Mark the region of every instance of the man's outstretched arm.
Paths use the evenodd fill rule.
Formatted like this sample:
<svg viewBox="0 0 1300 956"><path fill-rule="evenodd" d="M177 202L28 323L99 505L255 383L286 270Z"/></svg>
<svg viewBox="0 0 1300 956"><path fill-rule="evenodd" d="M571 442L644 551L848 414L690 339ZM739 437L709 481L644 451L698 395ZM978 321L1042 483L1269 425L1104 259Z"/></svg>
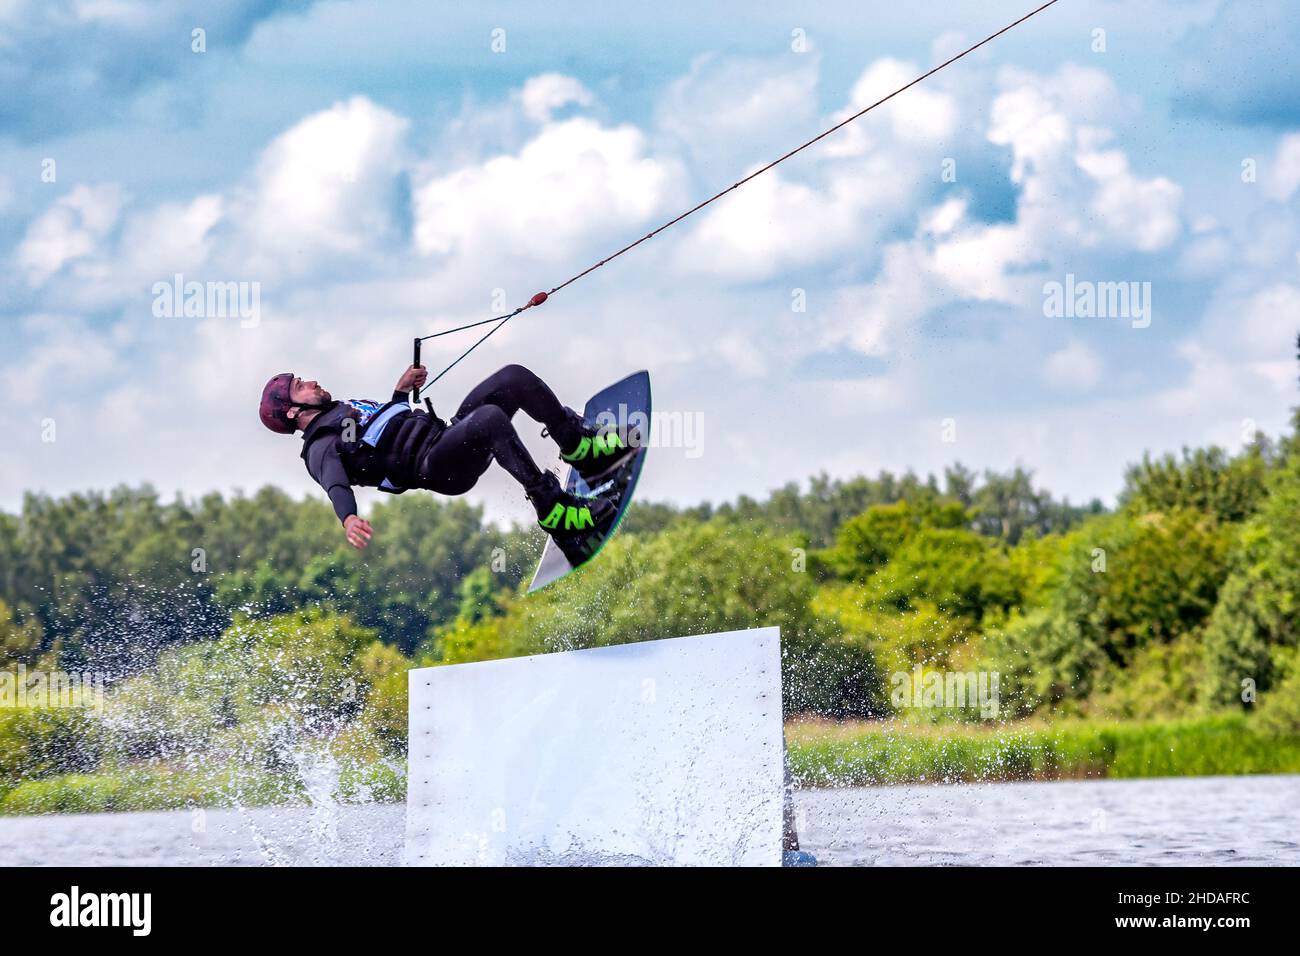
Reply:
<svg viewBox="0 0 1300 956"><path fill-rule="evenodd" d="M345 531L349 543L359 549L366 547L373 533L369 523L357 515L357 503L336 445L333 441L318 441L309 450L307 460L308 471L326 492Z"/></svg>

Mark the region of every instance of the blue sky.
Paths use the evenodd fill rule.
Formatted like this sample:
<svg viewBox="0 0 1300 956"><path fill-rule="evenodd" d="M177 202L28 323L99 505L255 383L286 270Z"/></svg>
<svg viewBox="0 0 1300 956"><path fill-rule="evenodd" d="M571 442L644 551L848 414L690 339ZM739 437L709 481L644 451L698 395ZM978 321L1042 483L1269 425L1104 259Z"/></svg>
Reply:
<svg viewBox="0 0 1300 956"><path fill-rule="evenodd" d="M338 395L383 396L409 359L410 337L512 308L1031 8L1032 2L897 4L665 4L609 9L586 4L272 3L0 2L0 382L15 437L0 450L0 508L16 509L25 490L55 493L150 481L163 492L250 491L267 482L309 493L296 442L263 432L252 413L263 380L285 368L319 378ZM573 405L623 370L650 368L659 408L699 418L699 448L659 448L645 476L645 496L687 503L755 494L810 474L1027 466L1057 495L1112 498L1129 460L1188 444L1239 445L1251 426L1281 431L1296 397L1292 343L1300 321L1300 110L1299 19L1280 2L1060 2L1047 12L524 316L438 385L434 401L450 410L480 375L514 360L535 368ZM1151 321L1044 316L1044 286L1070 274L1084 281L1150 283ZM258 320L154 314L154 285L179 273L188 281L257 283ZM497 518L526 518L526 504L499 474L471 494ZM518 420L532 448L547 454L530 421ZM205 30L206 51L192 51L193 29Z"/></svg>

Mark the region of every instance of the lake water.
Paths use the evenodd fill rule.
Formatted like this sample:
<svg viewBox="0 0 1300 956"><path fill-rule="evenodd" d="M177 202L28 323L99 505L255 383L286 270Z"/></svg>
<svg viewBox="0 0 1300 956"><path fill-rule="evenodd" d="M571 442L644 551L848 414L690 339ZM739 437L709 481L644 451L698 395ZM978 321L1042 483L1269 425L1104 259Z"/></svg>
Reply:
<svg viewBox="0 0 1300 956"><path fill-rule="evenodd" d="M829 865L1300 865L1300 775L972 784L803 791L796 795L796 810L803 847ZM402 865L405 810L404 805L319 806L308 807L0 818L0 862L12 865Z"/></svg>

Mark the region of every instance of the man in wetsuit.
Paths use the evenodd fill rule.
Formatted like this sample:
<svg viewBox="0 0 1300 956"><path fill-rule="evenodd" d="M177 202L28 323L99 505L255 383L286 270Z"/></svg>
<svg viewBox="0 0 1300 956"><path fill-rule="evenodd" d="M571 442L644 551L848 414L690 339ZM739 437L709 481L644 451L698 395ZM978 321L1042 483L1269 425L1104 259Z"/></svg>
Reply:
<svg viewBox="0 0 1300 956"><path fill-rule="evenodd" d="M311 476L327 493L353 547L366 548L374 531L358 513L353 486L371 486L396 494L415 487L446 495L460 495L472 488L494 459L518 481L535 508L540 526L564 547L595 532L607 531L617 509L604 498L566 494L553 474L538 468L510 421L519 409L543 425L562 455L585 478L593 478L620 463L632 449L614 430L600 430L560 402L543 380L521 365L507 365L474 388L448 423L410 404L409 392L425 384L427 369L412 365L402 374L388 403L361 399L337 401L315 381L284 372L271 378L263 390L259 417L266 427L283 435L302 431L302 458Z"/></svg>

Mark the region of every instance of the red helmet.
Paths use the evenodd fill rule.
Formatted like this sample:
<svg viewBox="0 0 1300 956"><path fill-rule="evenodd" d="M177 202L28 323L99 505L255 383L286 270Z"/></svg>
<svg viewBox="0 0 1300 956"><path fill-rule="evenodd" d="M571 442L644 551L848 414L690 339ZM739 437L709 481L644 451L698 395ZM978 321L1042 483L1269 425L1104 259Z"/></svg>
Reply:
<svg viewBox="0 0 1300 956"><path fill-rule="evenodd" d="M280 373L271 378L264 387L261 399L259 412L261 421L267 428L277 433L292 434L295 430L295 425L287 414L290 408L295 406L290 399L290 389L295 376L291 373Z"/></svg>

